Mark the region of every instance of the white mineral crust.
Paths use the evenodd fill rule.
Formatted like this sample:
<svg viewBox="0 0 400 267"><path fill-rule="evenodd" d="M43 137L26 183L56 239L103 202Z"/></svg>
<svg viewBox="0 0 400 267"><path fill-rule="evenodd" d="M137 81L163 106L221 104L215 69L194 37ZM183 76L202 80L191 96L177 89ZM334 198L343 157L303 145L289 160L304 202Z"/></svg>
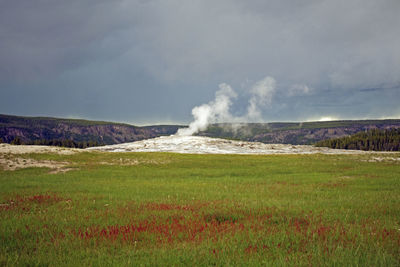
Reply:
<svg viewBox="0 0 400 267"><path fill-rule="evenodd" d="M215 138L196 136L184 136L172 135L170 136L164 136L152 139L148 139L140 141L97 147L88 148L89 150L93 150L115 152L170 152L181 153L204 154L311 154L315 153L332 154L354 154L367 153L363 151L333 149L322 147L316 147L308 145L269 144L254 142L238 141Z"/></svg>

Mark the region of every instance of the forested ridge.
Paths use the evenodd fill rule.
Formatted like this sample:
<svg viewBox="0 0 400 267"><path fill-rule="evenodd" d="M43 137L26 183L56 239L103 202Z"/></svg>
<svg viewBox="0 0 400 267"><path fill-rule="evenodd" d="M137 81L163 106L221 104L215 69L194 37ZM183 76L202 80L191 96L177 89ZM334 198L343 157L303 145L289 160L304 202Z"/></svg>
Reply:
<svg viewBox="0 0 400 267"><path fill-rule="evenodd" d="M339 149L348 149L380 151L400 151L400 129L387 129L383 130L377 129L373 129L364 132L360 132L351 136L333 139L325 140L316 143L315 145L321 147L327 147Z"/></svg>
<svg viewBox="0 0 400 267"><path fill-rule="evenodd" d="M76 141L68 139L54 139L48 140L44 139L36 140L23 141L20 137L15 137L10 143L10 144L15 145L36 145L57 146L61 147L78 148L85 148L104 145L104 143L100 143L96 141ZM2 141L2 139L0 139L0 144Z"/></svg>
<svg viewBox="0 0 400 267"><path fill-rule="evenodd" d="M163 125L137 126L121 123L57 118L16 116L0 114L0 142L18 144L56 145L81 148L98 145L107 145L131 142L167 135L175 134L178 129L187 126L183 125ZM385 120L349 120L321 122L283 122L261 123L219 123L211 125L205 130L196 135L220 138L276 144L310 145L320 141L335 138L339 138L372 129L391 129L400 128L400 120L392 119Z"/></svg>
<svg viewBox="0 0 400 267"><path fill-rule="evenodd" d="M175 133L182 126L176 125L159 125L143 127L120 123L74 119L53 118L41 117L29 117L6 115L0 114L0 135L1 141L5 143L20 144L50 145L83 148L98 145L106 145L137 141Z"/></svg>

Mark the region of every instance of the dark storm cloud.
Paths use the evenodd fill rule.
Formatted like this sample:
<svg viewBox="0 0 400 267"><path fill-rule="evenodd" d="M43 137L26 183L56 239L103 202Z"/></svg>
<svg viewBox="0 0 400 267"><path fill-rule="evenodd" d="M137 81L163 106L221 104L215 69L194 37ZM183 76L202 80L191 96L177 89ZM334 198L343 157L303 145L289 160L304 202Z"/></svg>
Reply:
<svg viewBox="0 0 400 267"><path fill-rule="evenodd" d="M329 116L339 118L400 117L400 108L396 100L400 98L400 15L400 4L399 0L385 1L372 0L330 1L249 1L228 0L214 1L151 0L145 1L88 1L21 1L0 1L0 112L26 115L75 116L140 123L162 121L189 121L191 107L212 100L219 83L226 82L238 92L239 96L233 108L244 109L249 97L249 90L254 83L268 75L274 77L277 83L271 104L263 109L263 120L303 120Z"/></svg>
<svg viewBox="0 0 400 267"><path fill-rule="evenodd" d="M47 74L59 74L66 70L77 67L95 60L106 58L120 52L120 47L126 43L107 44L113 36L118 35L118 31L123 29L128 20L124 20L122 14L105 1L4 1L0 7L0 32L2 41L0 45L0 53L2 60L1 67L6 71L1 73L1 79L29 79L40 78ZM107 50L101 49L108 45Z"/></svg>

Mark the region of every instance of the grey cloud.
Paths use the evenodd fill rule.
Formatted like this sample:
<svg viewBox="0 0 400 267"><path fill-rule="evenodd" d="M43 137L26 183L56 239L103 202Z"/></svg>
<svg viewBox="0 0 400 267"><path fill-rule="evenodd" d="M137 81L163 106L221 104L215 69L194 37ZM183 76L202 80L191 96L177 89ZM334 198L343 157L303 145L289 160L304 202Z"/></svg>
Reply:
<svg viewBox="0 0 400 267"><path fill-rule="evenodd" d="M238 90L239 98L233 107L246 107L250 96L251 84L269 75L276 80L276 91L270 105L263 110L263 120L301 120L319 114L326 116L332 113L341 118L363 116L379 117L400 114L400 110L393 100L400 97L400 54L399 16L400 2L396 0L306 1L247 1L229 0L213 1L203 0L183 1L179 0L117 1L90 0L80 1L21 0L17 1L1 1L0 7L0 88L2 95L0 112L7 113L61 115L75 114L100 119L139 121L173 120L188 122L192 107L211 101L219 84L225 82ZM17 95L29 95L29 99L17 99ZM343 106L335 110L332 103ZM320 103L326 103L325 109Z"/></svg>

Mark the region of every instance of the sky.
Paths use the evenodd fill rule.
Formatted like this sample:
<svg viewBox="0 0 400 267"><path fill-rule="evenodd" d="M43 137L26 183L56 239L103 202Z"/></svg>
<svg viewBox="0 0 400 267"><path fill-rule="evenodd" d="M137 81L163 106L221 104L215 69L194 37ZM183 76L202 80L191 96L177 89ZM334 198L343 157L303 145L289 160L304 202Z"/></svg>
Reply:
<svg viewBox="0 0 400 267"><path fill-rule="evenodd" d="M125 122L138 125L172 123L191 123L192 109L214 100L221 85L230 86L235 96L229 104L230 118L245 120L252 104L259 103L257 121L263 122L284 121L308 121L326 119L365 119L400 118L400 0L337 0L333 1L231 0L68 0L0 0L0 113L17 115L63 117ZM258 84L266 79L273 80L273 89L263 93L255 93Z"/></svg>

